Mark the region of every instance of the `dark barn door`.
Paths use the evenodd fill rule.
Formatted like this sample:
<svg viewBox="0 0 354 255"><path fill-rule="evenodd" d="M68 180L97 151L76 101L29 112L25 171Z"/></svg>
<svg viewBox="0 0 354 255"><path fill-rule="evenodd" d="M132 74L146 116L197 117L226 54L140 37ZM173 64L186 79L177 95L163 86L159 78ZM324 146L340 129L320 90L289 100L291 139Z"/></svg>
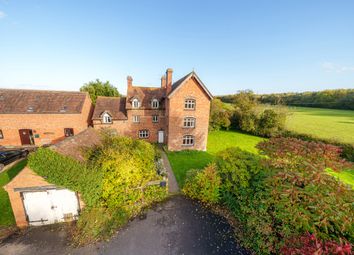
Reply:
<svg viewBox="0 0 354 255"><path fill-rule="evenodd" d="M31 129L20 129L19 132L20 137L21 141L21 144L24 145L33 145L34 143L33 134Z"/></svg>

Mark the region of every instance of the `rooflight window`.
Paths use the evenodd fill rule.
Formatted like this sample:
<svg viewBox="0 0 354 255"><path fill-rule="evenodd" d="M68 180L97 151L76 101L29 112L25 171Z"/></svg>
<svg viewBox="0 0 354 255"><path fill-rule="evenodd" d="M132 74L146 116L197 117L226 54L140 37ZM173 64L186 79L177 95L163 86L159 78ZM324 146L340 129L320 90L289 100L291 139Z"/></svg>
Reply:
<svg viewBox="0 0 354 255"><path fill-rule="evenodd" d="M132 102L132 107L135 108L139 108L140 107L140 103L138 99L134 99Z"/></svg>
<svg viewBox="0 0 354 255"><path fill-rule="evenodd" d="M159 101L157 99L153 99L151 103L152 108L157 109L159 106Z"/></svg>
<svg viewBox="0 0 354 255"><path fill-rule="evenodd" d="M63 106L60 110L60 112L66 112L67 110L67 106Z"/></svg>
<svg viewBox="0 0 354 255"><path fill-rule="evenodd" d="M34 112L34 108L31 106L30 105L27 109L27 112Z"/></svg>
<svg viewBox="0 0 354 255"><path fill-rule="evenodd" d="M111 115L107 114L109 113L104 113L102 117L102 122L106 124L111 124L113 121Z"/></svg>

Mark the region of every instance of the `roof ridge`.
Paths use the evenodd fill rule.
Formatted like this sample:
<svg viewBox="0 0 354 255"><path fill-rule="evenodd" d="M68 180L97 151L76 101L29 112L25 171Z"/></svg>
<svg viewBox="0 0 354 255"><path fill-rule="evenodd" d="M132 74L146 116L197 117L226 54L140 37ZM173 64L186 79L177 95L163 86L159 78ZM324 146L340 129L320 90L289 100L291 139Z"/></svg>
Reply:
<svg viewBox="0 0 354 255"><path fill-rule="evenodd" d="M48 90L32 89L25 89L9 88L0 88L0 91L17 91L34 92L41 92L46 93L50 92L57 93L73 93L86 94L89 92L83 91L76 91L54 90Z"/></svg>

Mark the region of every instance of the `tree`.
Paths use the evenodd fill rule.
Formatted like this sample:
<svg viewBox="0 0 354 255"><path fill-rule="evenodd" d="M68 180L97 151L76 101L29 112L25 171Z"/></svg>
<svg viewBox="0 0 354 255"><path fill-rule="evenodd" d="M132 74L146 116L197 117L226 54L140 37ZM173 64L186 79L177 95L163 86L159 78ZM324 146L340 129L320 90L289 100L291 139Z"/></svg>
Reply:
<svg viewBox="0 0 354 255"><path fill-rule="evenodd" d="M230 112L223 106L223 102L219 99L213 99L211 103L211 108L209 124L211 130L218 130L222 128L223 128L227 129L230 125L231 124L230 119Z"/></svg>
<svg viewBox="0 0 354 255"><path fill-rule="evenodd" d="M109 81L103 82L98 79L94 80L96 81L91 81L87 83L84 84L80 89L80 91L84 92L88 92L93 103L94 105L96 102L96 100L98 96L118 97L122 95L119 93L117 88L112 85Z"/></svg>

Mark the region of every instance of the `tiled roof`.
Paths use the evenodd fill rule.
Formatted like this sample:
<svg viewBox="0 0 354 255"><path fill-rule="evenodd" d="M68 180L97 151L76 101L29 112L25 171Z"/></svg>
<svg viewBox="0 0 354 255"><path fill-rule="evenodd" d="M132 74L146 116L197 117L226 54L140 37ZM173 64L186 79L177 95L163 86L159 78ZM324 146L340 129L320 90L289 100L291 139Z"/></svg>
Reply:
<svg viewBox="0 0 354 255"><path fill-rule="evenodd" d="M122 120L127 119L127 115L125 107L125 103L126 101L125 97L107 97L99 96L97 98L95 107L92 119L100 119L103 112L107 112L111 115L113 119L120 120Z"/></svg>
<svg viewBox="0 0 354 255"><path fill-rule="evenodd" d="M66 138L60 142L54 145L50 146L50 148L63 155L71 157L80 161L84 161L85 159L84 155L86 149L92 148L93 146L101 144L101 138L99 132L90 127L85 130L74 136Z"/></svg>
<svg viewBox="0 0 354 255"><path fill-rule="evenodd" d="M4 89L0 89L0 114L21 114L25 113L32 114L64 114L81 113L85 98L89 95L85 92L76 92L56 91L34 90L5 89Z"/></svg>
<svg viewBox="0 0 354 255"><path fill-rule="evenodd" d="M141 108L150 109L151 109L151 102L154 98L155 99L159 100L160 107L158 108L162 109L164 108L165 90L166 92L165 88L157 87L146 87L130 86L132 87L128 87L127 95L126 106L127 109L131 109L132 107L131 103L134 98L138 98L141 104Z"/></svg>

